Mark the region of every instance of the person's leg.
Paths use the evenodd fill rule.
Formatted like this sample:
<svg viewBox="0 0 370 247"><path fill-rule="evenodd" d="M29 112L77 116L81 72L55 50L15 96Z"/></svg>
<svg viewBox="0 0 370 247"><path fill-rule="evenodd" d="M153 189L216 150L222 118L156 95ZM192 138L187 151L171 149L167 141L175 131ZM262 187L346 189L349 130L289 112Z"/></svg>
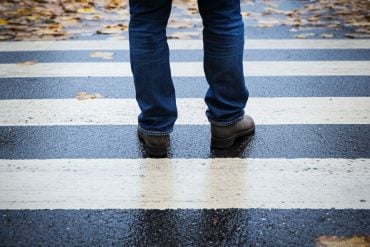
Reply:
<svg viewBox="0 0 370 247"><path fill-rule="evenodd" d="M243 119L244 109L249 96L248 91L245 85L243 70L244 25L240 11L240 0L198 0L199 9L203 20L204 66L206 77L209 87L205 99L208 109L206 113L209 120L214 126L229 126Z"/></svg>
<svg viewBox="0 0 370 247"><path fill-rule="evenodd" d="M170 13L172 0L129 0L130 10L129 36L130 48L130 57L131 67L134 78L136 93L136 98L142 113L138 117L140 131L148 135L166 135L172 131L174 123L177 117L177 113L174 86L171 77L169 59L169 49L167 44L166 31L166 26Z"/></svg>

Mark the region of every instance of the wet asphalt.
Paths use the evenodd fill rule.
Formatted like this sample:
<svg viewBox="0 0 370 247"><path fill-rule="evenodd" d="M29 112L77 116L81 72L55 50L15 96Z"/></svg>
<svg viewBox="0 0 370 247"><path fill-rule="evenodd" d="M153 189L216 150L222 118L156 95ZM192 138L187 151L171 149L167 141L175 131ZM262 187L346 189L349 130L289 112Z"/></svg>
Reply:
<svg viewBox="0 0 370 247"><path fill-rule="evenodd" d="M210 148L210 130L208 125L180 125L175 127L171 137L171 146L167 156L171 158L214 158L219 157L262 158L347 158L351 159L362 158L370 158L370 145L369 141L370 131L370 125L258 125L254 137L241 139L233 146L225 150L214 150ZM136 135L136 126L101 126L32 126L0 127L0 156L4 159L37 159L70 158L126 158L135 159L148 157Z"/></svg>
<svg viewBox="0 0 370 247"><path fill-rule="evenodd" d="M244 60L247 61L353 61L363 61L370 60L370 53L365 49L357 49L353 50L337 49L326 50L318 49L303 50L299 49L289 50L266 50L260 49L258 50L247 50L244 54ZM2 56L0 58L0 63L16 63L24 61L37 61L41 63L72 62L100 62L105 61L100 58L96 58L90 57L91 51L39 51L37 52L32 51L28 52L2 52ZM174 62L198 62L203 60L203 52L200 50L177 50L170 52L170 60ZM103 49L98 51L113 52L113 59L108 60L108 62L129 62L129 51L111 51L108 49Z"/></svg>
<svg viewBox="0 0 370 247"><path fill-rule="evenodd" d="M315 246L317 238L324 235L337 236L370 235L370 209L236 209L201 209L151 210L138 209L74 210L0 210L0 246L272 246ZM345 158L349 159L370 158L370 125L351 125L258 125L255 136L239 140L234 146L225 150L214 150L210 148L209 126L188 125L174 127L168 158L216 158L230 157L253 158ZM137 159L148 157L136 134L136 126L0 126L0 159L19 159L114 158ZM55 99L74 98L80 92L99 93L107 98L135 98L132 77L80 77L58 78L0 78L0 100L19 99ZM370 76L302 76L262 77L245 77L251 97L370 97ZM325 50L252 50L245 52L244 59L252 61L303 61L370 60L370 50ZM88 51L43 51L39 52L0 52L0 64L36 60L40 62L102 62L101 58L91 58ZM204 77L173 77L178 98L202 98L208 87ZM289 27L252 28L246 27L246 38L293 38ZM202 61L202 52L198 50L172 51L170 61ZM128 51L114 51L113 62L129 62ZM336 30L336 37L342 37L349 30ZM103 36L79 37L79 39L101 39ZM289 6L302 3L287 1Z"/></svg>
<svg viewBox="0 0 370 247"><path fill-rule="evenodd" d="M260 246L264 247L287 246L315 246L317 238L324 235L337 236L370 235L370 210L326 210L292 209L288 210L274 209L244 209L194 210L190 209L166 210L133 210L23 210L0 210L0 225L3 229L0 233L0 239L3 246L159 246Z"/></svg>

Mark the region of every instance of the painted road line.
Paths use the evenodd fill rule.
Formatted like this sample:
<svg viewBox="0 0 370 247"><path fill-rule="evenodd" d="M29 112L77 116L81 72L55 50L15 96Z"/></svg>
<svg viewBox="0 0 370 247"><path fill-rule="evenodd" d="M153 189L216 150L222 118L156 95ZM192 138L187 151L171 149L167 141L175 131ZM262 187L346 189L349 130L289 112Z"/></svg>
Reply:
<svg viewBox="0 0 370 247"><path fill-rule="evenodd" d="M244 52L244 60L247 61L363 61L370 60L370 50L362 49L351 50L347 49L329 49L324 50L320 49L300 50L294 49L296 50L251 50ZM1 52L0 57L0 64L17 63L27 61L37 61L41 63L70 62L100 62L104 61L115 62L129 62L129 51L119 50L121 51L107 52L112 54L111 59L104 60L100 57L91 57L91 51L38 51L6 52ZM170 62L198 62L203 60L203 50L172 50L170 54Z"/></svg>
<svg viewBox="0 0 370 247"><path fill-rule="evenodd" d="M261 125L257 124L256 133L252 138L242 138L233 146L225 150L214 150L210 148L210 128L206 125L176 125L171 136L171 145L169 153L169 158L220 158L229 157L252 158L342 158L350 159L365 158L370 158L370 145L369 141L370 131L370 125ZM37 159L90 158L115 158L134 159L147 157L137 137L137 126L133 125L126 126L98 125L93 126L81 125L79 126L10 126L0 127L1 144L0 153L1 159Z"/></svg>
<svg viewBox="0 0 370 247"><path fill-rule="evenodd" d="M245 44L245 49L370 49L370 44L369 40L365 39L352 40L348 39L332 39L328 40L312 39L303 40L289 39L246 39ZM129 50L128 40L113 41L103 40L94 40L92 41L33 41L11 42L0 42L0 52L5 51L5 52L14 51L27 51L78 50L100 50L103 48L107 50ZM203 49L203 42L200 40L170 40L168 42L171 49L184 50Z"/></svg>
<svg viewBox="0 0 370 247"><path fill-rule="evenodd" d="M57 125L136 125L139 109L135 99L102 99L88 100L66 99L33 99L29 100L0 100L0 126L34 126ZM246 111L254 117L258 124L272 125L291 124L370 124L370 97L293 97L279 98L250 98ZM209 125L208 121L205 116L206 106L202 98L181 98L177 100L179 117L176 123L180 125Z"/></svg>
<svg viewBox="0 0 370 247"><path fill-rule="evenodd" d="M66 77L55 77L51 78L0 78L0 100L9 99L58 99L75 98L79 92L99 93L107 98L135 98L135 94L134 85L132 77ZM245 80L250 93L251 97L370 97L370 76L317 76L313 77L309 76L289 76L285 77L246 77ZM173 77L177 98L203 98L208 88L208 85L205 77Z"/></svg>
<svg viewBox="0 0 370 247"><path fill-rule="evenodd" d="M222 159L123 159L39 160L0 160L0 209L167 209L190 208L194 209L209 208L266 208L289 209L294 208L327 209L333 208L340 209L370 209L370 159L234 159L226 158Z"/></svg>
<svg viewBox="0 0 370 247"><path fill-rule="evenodd" d="M370 76L370 61L278 61L262 61L260 62L244 62L244 70L246 76L337 76L362 76ZM38 63L30 65L16 64L2 64L0 67L0 77L6 78L19 77L87 77L108 76L112 77L123 76L131 76L130 63L126 62L100 62L93 63ZM203 67L202 62L171 62L172 76L193 77L204 76Z"/></svg>

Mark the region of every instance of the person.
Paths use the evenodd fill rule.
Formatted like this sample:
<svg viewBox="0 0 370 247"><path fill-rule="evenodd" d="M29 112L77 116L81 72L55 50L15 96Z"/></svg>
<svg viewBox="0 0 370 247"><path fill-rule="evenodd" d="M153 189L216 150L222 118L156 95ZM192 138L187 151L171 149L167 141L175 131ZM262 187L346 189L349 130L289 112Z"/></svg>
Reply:
<svg viewBox="0 0 370 247"><path fill-rule="evenodd" d="M205 97L205 101L208 107L206 114L211 126L211 148L223 149L232 146L236 138L253 134L255 130L255 125L253 119L244 113L249 94L245 84L243 68L244 26L241 14L240 0L198 0L198 5L203 24L204 70L209 87ZM172 0L129 0L130 13L129 32L130 59L136 93L136 99L141 112L138 118L138 135L149 155L158 156L166 155L171 133L177 118L177 112L175 92L170 70L169 55L169 48L167 43L166 30L167 23L170 15Z"/></svg>

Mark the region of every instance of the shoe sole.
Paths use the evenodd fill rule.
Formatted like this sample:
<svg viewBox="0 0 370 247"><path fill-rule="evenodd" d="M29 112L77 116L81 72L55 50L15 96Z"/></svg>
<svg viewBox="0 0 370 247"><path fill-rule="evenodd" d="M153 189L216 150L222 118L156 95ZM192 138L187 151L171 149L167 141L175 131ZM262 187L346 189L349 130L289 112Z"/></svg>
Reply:
<svg viewBox="0 0 370 247"><path fill-rule="evenodd" d="M141 141L143 142L145 150L150 156L158 156L158 157L162 156L166 156L167 154L167 146L153 146L146 143L144 138L142 137L140 132L138 132L138 136Z"/></svg>
<svg viewBox="0 0 370 247"><path fill-rule="evenodd" d="M244 131L242 131L237 133L228 138L222 139L216 139L218 138L211 137L211 147L217 149L224 149L230 147L234 144L236 139L240 137L253 135L255 132L255 127L252 128Z"/></svg>

